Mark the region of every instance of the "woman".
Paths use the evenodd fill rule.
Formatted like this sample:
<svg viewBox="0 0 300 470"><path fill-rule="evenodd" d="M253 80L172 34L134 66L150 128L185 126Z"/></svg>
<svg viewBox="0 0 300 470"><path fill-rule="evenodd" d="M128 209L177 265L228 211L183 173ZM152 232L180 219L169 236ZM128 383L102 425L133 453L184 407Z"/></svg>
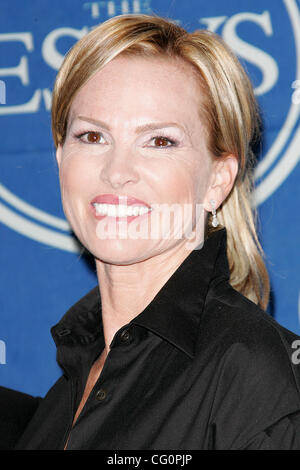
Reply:
<svg viewBox="0 0 300 470"><path fill-rule="evenodd" d="M113 18L93 29L69 51L58 74L53 92L52 121L64 211L77 237L95 259L99 286L72 307L52 331L58 349L57 357L64 373L42 402L17 447L23 449L249 449L300 448L300 368L291 360L296 336L279 325L264 312L269 296L268 278L256 232L250 201L254 160L252 149L258 136L259 123L257 107L250 82L238 61L220 39L205 30L190 34L170 21L155 16L123 15Z"/></svg>

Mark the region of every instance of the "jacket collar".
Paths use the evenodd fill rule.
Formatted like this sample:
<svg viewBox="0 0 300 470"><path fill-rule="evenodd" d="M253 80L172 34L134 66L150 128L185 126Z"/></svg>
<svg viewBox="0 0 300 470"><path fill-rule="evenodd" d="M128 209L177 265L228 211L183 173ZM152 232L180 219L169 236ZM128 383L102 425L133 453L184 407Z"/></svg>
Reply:
<svg viewBox="0 0 300 470"><path fill-rule="evenodd" d="M148 329L168 341L191 357L194 356L195 345L202 312L211 283L229 279L229 270L226 252L226 229L224 228L212 233L205 241L203 247L192 251L165 284L146 308L130 322ZM98 287L96 287L70 309L58 324L51 329L54 340L57 346L79 343L83 345L88 344L103 336L103 331L101 319L101 300Z"/></svg>

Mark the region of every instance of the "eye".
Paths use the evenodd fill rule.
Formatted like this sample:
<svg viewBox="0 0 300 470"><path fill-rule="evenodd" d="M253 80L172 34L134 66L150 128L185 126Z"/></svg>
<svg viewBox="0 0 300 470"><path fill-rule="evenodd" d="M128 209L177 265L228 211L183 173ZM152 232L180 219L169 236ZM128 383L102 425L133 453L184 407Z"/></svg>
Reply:
<svg viewBox="0 0 300 470"><path fill-rule="evenodd" d="M154 143L154 145L149 145L152 147L167 147L176 146L177 144L177 142L167 137L163 136L156 136L151 139Z"/></svg>
<svg viewBox="0 0 300 470"><path fill-rule="evenodd" d="M100 141L102 140L100 139L104 139L102 134L100 132L94 131L87 131L89 132L79 133L81 134L74 136L85 143L94 144L104 143Z"/></svg>

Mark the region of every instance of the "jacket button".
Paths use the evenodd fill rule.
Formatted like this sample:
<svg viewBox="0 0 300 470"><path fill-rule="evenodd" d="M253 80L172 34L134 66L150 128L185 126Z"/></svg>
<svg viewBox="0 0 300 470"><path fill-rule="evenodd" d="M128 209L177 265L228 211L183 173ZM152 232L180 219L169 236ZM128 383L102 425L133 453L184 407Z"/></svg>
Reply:
<svg viewBox="0 0 300 470"><path fill-rule="evenodd" d="M120 340L124 343L128 342L130 340L131 336L130 332L129 331L125 329L125 331L124 329L120 335Z"/></svg>
<svg viewBox="0 0 300 470"><path fill-rule="evenodd" d="M105 390L103 389L99 389L96 394L96 397L97 401L102 401L106 398L107 394Z"/></svg>

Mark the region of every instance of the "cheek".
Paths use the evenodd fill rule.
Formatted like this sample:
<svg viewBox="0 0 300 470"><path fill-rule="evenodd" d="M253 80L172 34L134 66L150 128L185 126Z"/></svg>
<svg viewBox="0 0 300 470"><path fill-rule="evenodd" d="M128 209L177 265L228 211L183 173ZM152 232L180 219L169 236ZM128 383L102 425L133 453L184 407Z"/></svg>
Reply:
<svg viewBox="0 0 300 470"><path fill-rule="evenodd" d="M159 178L163 193L173 202L184 203L201 203L203 200L208 186L210 171L210 167L209 162L203 161L199 158L194 158L188 160L174 161L169 165L165 167L161 166L159 173L160 177Z"/></svg>
<svg viewBox="0 0 300 470"><path fill-rule="evenodd" d="M59 171L60 183L61 188L63 197L68 194L72 194L75 196L80 194L83 195L85 190L89 188L91 184L91 177L94 173L90 167L83 161L83 159L75 155L67 156L62 158L62 159Z"/></svg>
<svg viewBox="0 0 300 470"><path fill-rule="evenodd" d="M81 156L81 158L73 154L73 155L62 159L59 170L59 175L62 203L65 215L77 236L80 238L82 224L80 221L85 217L88 205L91 199L91 193L92 183L95 178L95 172L85 162Z"/></svg>
<svg viewBox="0 0 300 470"><path fill-rule="evenodd" d="M194 198L197 203L202 203L205 197L210 182L212 167L212 161L210 156L206 152L194 161L192 167L190 175L191 186L193 189Z"/></svg>

